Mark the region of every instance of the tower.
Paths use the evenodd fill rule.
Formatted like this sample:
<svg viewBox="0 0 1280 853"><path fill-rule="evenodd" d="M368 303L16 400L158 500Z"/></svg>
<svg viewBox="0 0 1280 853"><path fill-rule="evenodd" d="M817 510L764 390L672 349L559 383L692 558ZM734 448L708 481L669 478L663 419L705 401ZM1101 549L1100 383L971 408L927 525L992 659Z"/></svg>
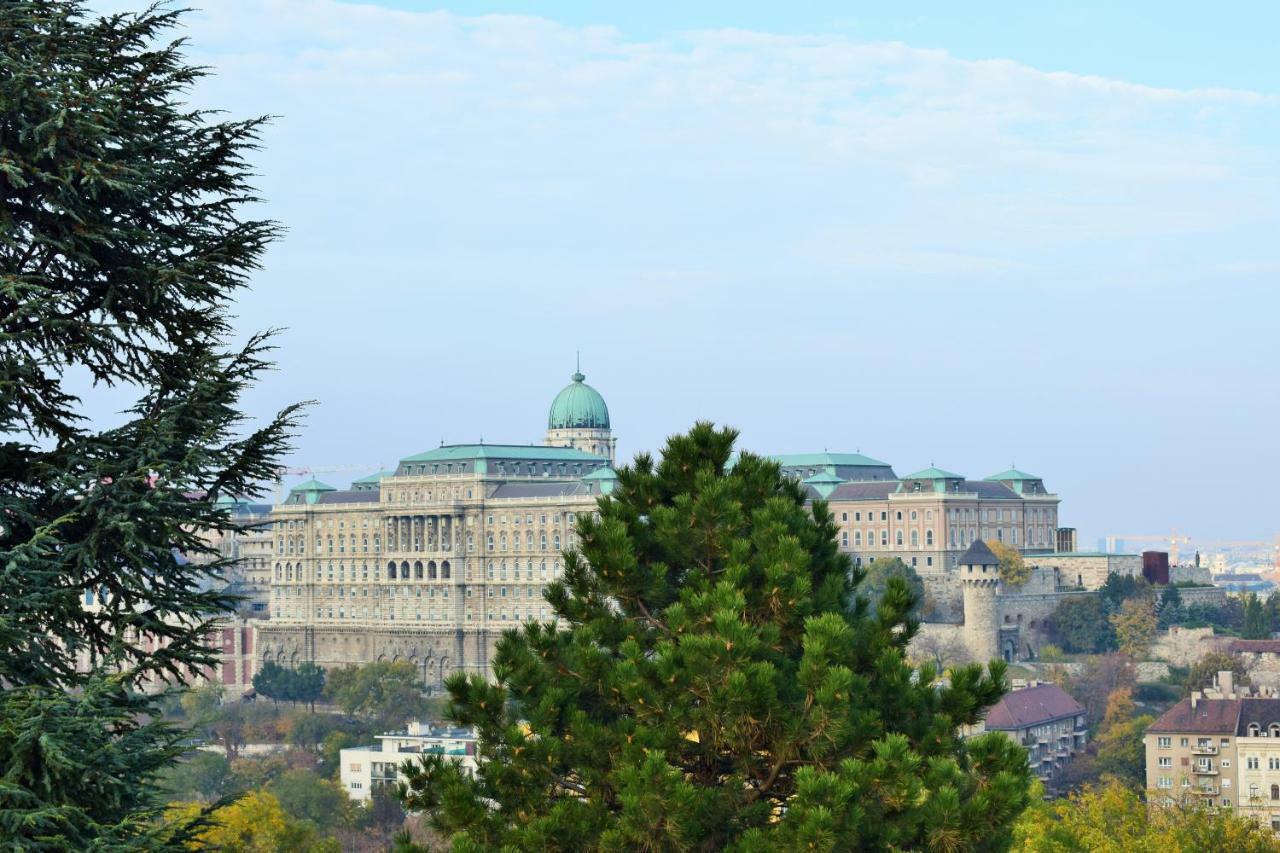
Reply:
<svg viewBox="0 0 1280 853"><path fill-rule="evenodd" d="M611 465L615 462L616 440L612 435L608 408L602 396L592 387L586 384L579 367L571 377L571 382L557 394L550 407L545 445L576 448L590 454L608 459Z"/></svg>
<svg viewBox="0 0 1280 853"><path fill-rule="evenodd" d="M977 661L984 662L1000 657L998 636L997 599L1000 581L999 559L982 540L975 540L959 560L960 579L962 584L964 617L963 638L970 653Z"/></svg>

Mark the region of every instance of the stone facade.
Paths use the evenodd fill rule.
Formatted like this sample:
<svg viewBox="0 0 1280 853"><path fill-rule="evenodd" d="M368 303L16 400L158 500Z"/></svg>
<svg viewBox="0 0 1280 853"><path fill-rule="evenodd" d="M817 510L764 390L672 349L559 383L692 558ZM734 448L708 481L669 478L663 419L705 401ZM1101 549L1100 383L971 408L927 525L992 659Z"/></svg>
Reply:
<svg viewBox="0 0 1280 853"><path fill-rule="evenodd" d="M1104 584L1109 574L1113 573L1123 576L1142 576L1142 559L1140 555L1130 554L1111 554L1091 552L1055 553L1037 555L1027 559L1037 565L1057 570L1062 587L1073 586L1088 590L1097 590Z"/></svg>
<svg viewBox="0 0 1280 853"><path fill-rule="evenodd" d="M898 479L889 465L852 454L811 454L776 457L786 472L802 479L814 498L825 500L838 528L839 546L859 564L883 557L900 558L922 575L943 575L958 568L961 555L975 540L1001 542L1030 555L1055 553L1059 497L1046 491L1041 480L1014 470L977 481L934 468Z"/></svg>
<svg viewBox="0 0 1280 853"><path fill-rule="evenodd" d="M383 660L407 660L420 670L425 684L434 688L455 670L489 676L495 646L502 633L530 619L553 619L544 597L546 586L563 573L563 552L573 549L578 515L595 512L597 499L612 490L616 478L610 465L614 446L603 401L578 375L555 400L544 446L476 444L444 446L402 459L395 470L365 477L343 491L313 480L298 486L270 513L273 542L269 618L259 629L260 658L291 666L310 660L327 668Z"/></svg>

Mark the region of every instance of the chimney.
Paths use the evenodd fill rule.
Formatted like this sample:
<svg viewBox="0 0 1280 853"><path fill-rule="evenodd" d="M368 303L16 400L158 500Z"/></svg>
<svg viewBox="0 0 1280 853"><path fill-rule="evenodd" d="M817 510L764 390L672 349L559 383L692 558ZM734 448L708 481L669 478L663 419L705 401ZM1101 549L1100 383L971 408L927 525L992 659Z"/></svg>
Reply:
<svg viewBox="0 0 1280 853"><path fill-rule="evenodd" d="M1191 709L1194 711L1197 707L1198 702L1202 695L1200 691L1192 691L1190 698Z"/></svg>
<svg viewBox="0 0 1280 853"><path fill-rule="evenodd" d="M1233 681L1233 672L1229 670L1218 671L1217 678L1218 687L1224 698L1234 698Z"/></svg>

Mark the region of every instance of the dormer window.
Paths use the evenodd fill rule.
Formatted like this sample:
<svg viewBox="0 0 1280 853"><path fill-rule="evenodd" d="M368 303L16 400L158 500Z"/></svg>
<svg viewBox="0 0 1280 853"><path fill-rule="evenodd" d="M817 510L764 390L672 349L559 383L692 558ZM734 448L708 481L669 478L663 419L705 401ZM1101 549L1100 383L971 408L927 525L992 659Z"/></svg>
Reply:
<svg viewBox="0 0 1280 853"><path fill-rule="evenodd" d="M1269 727L1269 733L1271 737L1280 737L1280 723L1272 723Z"/></svg>

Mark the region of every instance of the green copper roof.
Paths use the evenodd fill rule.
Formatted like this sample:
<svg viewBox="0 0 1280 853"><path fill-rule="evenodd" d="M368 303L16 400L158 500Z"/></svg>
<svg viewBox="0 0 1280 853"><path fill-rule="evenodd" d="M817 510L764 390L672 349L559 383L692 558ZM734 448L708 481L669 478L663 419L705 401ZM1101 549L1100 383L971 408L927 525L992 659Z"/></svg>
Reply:
<svg viewBox="0 0 1280 853"><path fill-rule="evenodd" d="M1015 468L1011 468L1003 472L983 478L988 481L1019 481L1040 480L1040 477L1026 473Z"/></svg>
<svg viewBox="0 0 1280 853"><path fill-rule="evenodd" d="M319 491L336 491L335 487L323 483L313 478L292 488L290 492Z"/></svg>
<svg viewBox="0 0 1280 853"><path fill-rule="evenodd" d="M833 492L836 487L845 481L838 476L828 471L824 470L804 480L805 484L811 486L821 497L825 499Z"/></svg>
<svg viewBox="0 0 1280 853"><path fill-rule="evenodd" d="M784 467L825 466L887 466L889 464L858 453L840 453L822 452L814 453L774 455L769 457Z"/></svg>
<svg viewBox="0 0 1280 853"><path fill-rule="evenodd" d="M338 491L334 488L313 478L291 488L286 503L296 504L300 503L313 504L317 503L321 493Z"/></svg>
<svg viewBox="0 0 1280 853"><path fill-rule="evenodd" d="M358 484L367 484L378 483L382 478L394 476L395 471L382 470L353 481L353 485Z"/></svg>
<svg viewBox="0 0 1280 853"><path fill-rule="evenodd" d="M603 495L608 495L616 488L618 480L616 471L608 466L599 468L584 476L582 480L586 482L594 482L598 484L599 491Z"/></svg>
<svg viewBox="0 0 1280 853"><path fill-rule="evenodd" d="M948 471L932 466L910 475L900 478L903 480L929 480L952 479L964 479L963 475Z"/></svg>
<svg viewBox="0 0 1280 853"><path fill-rule="evenodd" d="M464 445L447 445L404 458L400 463L443 462L482 459L504 459L526 461L600 462L601 458L574 448L527 445L468 444Z"/></svg>
<svg viewBox="0 0 1280 853"><path fill-rule="evenodd" d="M592 428L609 429L610 421L607 406L602 396L593 388L584 382L585 376L580 372L575 372L569 385L562 389L552 402L548 418L548 429Z"/></svg>

